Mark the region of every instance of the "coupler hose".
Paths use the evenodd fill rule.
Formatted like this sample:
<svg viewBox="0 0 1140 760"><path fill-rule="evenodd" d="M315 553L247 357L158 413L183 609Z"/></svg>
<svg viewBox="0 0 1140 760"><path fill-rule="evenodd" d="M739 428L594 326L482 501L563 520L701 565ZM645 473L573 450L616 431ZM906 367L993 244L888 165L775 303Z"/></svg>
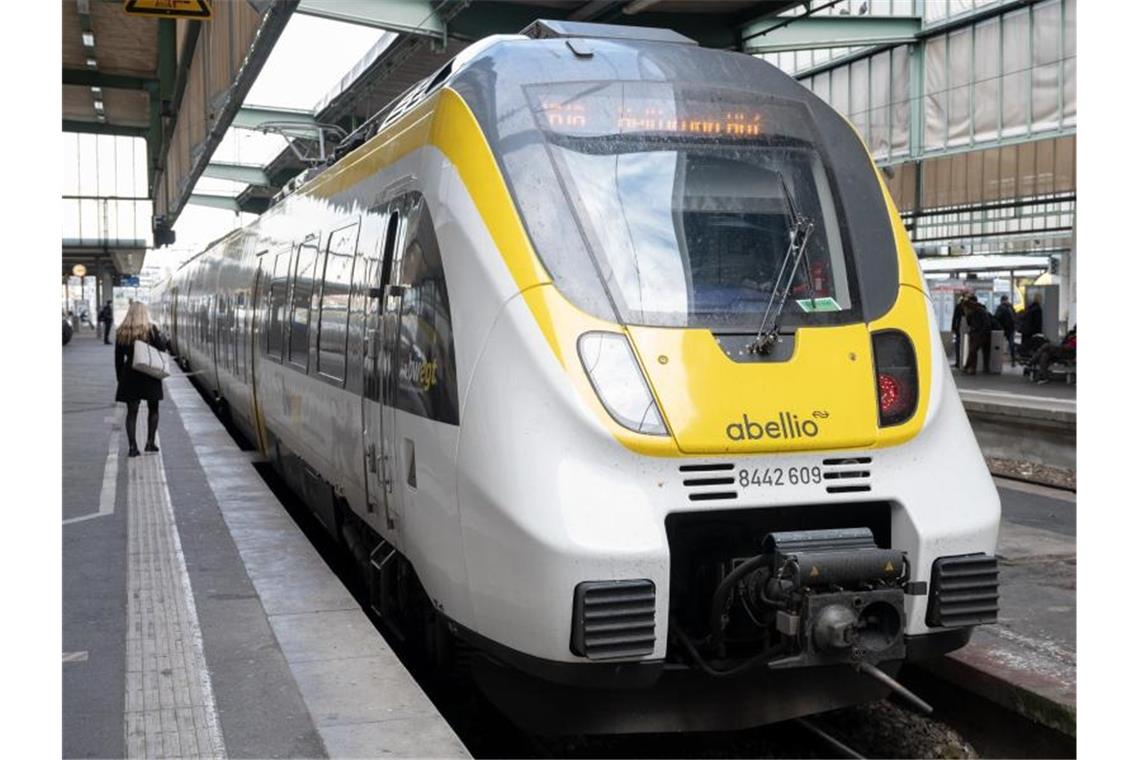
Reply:
<svg viewBox="0 0 1140 760"><path fill-rule="evenodd" d="M715 678L729 677L739 674L768 661L779 648L770 648L735 666L725 669L714 668L700 655L692 641L681 629L672 616L669 621L669 630L680 643L692 661L703 672Z"/></svg>
<svg viewBox="0 0 1140 760"><path fill-rule="evenodd" d="M716 589L713 595L710 607L710 617L709 624L711 641L718 652L723 643L724 630L721 619L727 602L727 597L733 586L745 576L769 560L769 555L757 555L742 563L725 576Z"/></svg>

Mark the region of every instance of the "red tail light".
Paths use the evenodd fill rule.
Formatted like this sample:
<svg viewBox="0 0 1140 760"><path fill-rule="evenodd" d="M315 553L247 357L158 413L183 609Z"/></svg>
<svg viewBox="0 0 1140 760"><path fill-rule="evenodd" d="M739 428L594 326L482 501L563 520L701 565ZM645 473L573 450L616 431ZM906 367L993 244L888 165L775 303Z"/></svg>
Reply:
<svg viewBox="0 0 1140 760"><path fill-rule="evenodd" d="M918 373L913 345L905 333L895 330L888 330L872 334L878 393L880 427L897 425L909 420L916 410L918 398Z"/></svg>

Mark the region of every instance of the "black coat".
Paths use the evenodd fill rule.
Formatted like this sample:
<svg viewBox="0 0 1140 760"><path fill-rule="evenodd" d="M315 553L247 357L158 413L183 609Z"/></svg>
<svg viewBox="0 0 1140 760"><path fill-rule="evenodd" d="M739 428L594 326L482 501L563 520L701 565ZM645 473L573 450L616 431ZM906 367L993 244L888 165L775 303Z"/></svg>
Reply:
<svg viewBox="0 0 1140 760"><path fill-rule="evenodd" d="M1003 332L1008 336L1012 336L1015 329L1015 317L1012 307L1007 303L1003 303L998 306L995 316L1000 325Z"/></svg>
<svg viewBox="0 0 1140 760"><path fill-rule="evenodd" d="M162 381L133 369L134 341L126 343L115 341L115 366L118 383L115 398L116 402L133 402L142 401L155 402L164 399ZM167 350L167 341L158 329L152 325L150 334L143 340L161 350Z"/></svg>
<svg viewBox="0 0 1140 760"><path fill-rule="evenodd" d="M958 332L961 321L965 315L965 300L959 299L956 303L952 314L951 327L952 332L956 333Z"/></svg>
<svg viewBox="0 0 1140 760"><path fill-rule="evenodd" d="M991 317L987 310L979 304L973 304L967 314L966 319L971 335L979 335L984 334L988 335L991 329Z"/></svg>
<svg viewBox="0 0 1140 760"><path fill-rule="evenodd" d="M1032 336L1041 332L1043 327L1043 322L1042 307L1036 303L1031 303L1027 308L1023 317L1021 331L1023 337L1027 338Z"/></svg>

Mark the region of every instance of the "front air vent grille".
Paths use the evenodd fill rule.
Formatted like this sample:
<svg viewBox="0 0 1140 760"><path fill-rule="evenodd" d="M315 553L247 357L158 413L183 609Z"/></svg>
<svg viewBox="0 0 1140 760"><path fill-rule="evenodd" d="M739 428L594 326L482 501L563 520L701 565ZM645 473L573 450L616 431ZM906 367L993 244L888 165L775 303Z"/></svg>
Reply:
<svg viewBox="0 0 1140 760"><path fill-rule="evenodd" d="M683 473L699 473L712 472L731 471L736 466L732 463L713 463L711 464L694 464L680 465L679 470Z"/></svg>
<svg viewBox="0 0 1140 760"><path fill-rule="evenodd" d="M984 553L937 558L933 564L926 620L927 625L937 627L963 627L997 622L998 609L998 569L996 557Z"/></svg>
<svg viewBox="0 0 1140 760"><path fill-rule="evenodd" d="M695 478L685 479L682 484L687 487L697 486L720 485L731 485L737 482L735 478L729 476L727 477L715 477Z"/></svg>
<svg viewBox="0 0 1140 760"><path fill-rule="evenodd" d="M679 466L679 470L682 474L682 484L688 492L689 500L695 502L736 500L739 494L735 488L730 489L725 486L735 486L737 482L734 472L735 463L711 463L709 464L688 464Z"/></svg>
<svg viewBox="0 0 1140 760"><path fill-rule="evenodd" d="M870 465L872 461L871 457L860 456L844 458L829 458L822 460L823 470L823 477L827 492L834 494L867 492L871 490L871 474Z"/></svg>
<svg viewBox="0 0 1140 760"><path fill-rule="evenodd" d="M575 654L596 660L606 659L640 657L652 654L655 642L655 586L651 580L584 582L575 587L571 644L571 649Z"/></svg>
<svg viewBox="0 0 1140 760"><path fill-rule="evenodd" d="M736 500L739 494L734 488L726 488L726 486L735 486L737 481L733 473L736 466L732 463L710 463L706 464L687 464L678 466L682 476L682 484L688 492L688 499L693 502L715 502Z"/></svg>

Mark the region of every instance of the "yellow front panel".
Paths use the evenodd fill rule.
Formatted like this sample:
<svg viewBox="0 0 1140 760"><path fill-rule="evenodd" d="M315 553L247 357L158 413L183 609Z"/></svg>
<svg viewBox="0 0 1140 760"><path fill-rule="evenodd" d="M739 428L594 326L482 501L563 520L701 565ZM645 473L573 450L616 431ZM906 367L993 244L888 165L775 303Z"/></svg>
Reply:
<svg viewBox="0 0 1140 760"><path fill-rule="evenodd" d="M869 336L863 323L849 326L798 329L794 354L787 362L736 362L727 357L709 330L631 327L627 328L680 451L690 454L777 452L847 448L873 445L877 432L877 400Z"/></svg>

